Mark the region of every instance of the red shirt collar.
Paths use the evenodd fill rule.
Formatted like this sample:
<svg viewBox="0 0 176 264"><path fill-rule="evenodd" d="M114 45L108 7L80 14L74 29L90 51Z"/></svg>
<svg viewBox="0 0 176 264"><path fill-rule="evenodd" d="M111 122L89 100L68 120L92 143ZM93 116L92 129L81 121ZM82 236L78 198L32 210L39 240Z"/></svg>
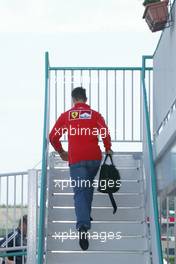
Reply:
<svg viewBox="0 0 176 264"><path fill-rule="evenodd" d="M74 108L85 108L90 109L90 106L89 105L85 103L79 102L80 103L75 103Z"/></svg>

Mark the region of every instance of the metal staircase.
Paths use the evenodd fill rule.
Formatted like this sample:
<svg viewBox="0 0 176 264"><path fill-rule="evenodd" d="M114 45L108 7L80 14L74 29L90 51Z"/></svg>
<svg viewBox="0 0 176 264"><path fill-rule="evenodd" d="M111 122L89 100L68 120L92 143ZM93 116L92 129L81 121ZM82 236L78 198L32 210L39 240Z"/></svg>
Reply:
<svg viewBox="0 0 176 264"><path fill-rule="evenodd" d="M49 63L49 55L46 51L45 58L45 95L43 141L42 164L38 237L37 264L61 264L97 263L143 264L163 264L157 197L157 188L152 146L152 134L150 129L153 125L152 112L153 114L152 67L146 67L147 60L152 60L152 56L143 56L142 67L51 67ZM95 189L92 212L93 219L90 234L89 248L86 252L80 249L75 226L75 217L72 188L68 186L61 190L60 183L69 183L69 169L66 164L61 161L56 153L50 148L48 136L50 130L60 114L71 108L71 101L70 94L72 89L77 86L86 86L88 93L89 103L92 108L101 112L111 130L112 148L115 153L114 161L121 174L122 180L122 185L119 192L115 196L118 206L118 212L114 215L107 195L98 193ZM68 142L67 138L63 137L62 142L65 148Z"/></svg>
<svg viewBox="0 0 176 264"><path fill-rule="evenodd" d="M141 263L147 264L151 263L150 258L148 238L148 229L145 212L145 194L143 174L143 166L141 156L126 153L120 154L114 154L114 161L120 171L122 180L122 184L119 192L115 194L118 208L117 213L113 215L111 205L108 196L97 192L96 187L95 189L92 212L93 221L92 222L92 227L90 231L90 243L88 251L82 251L79 246L78 236L76 239L77 232L75 228L75 215L73 201L73 194L72 189L68 183L70 178L69 175L69 168L64 166L65 164L60 161L57 153L52 153L50 160L50 165L48 178L49 182L48 198L47 233L46 259L48 264L56 264L60 263L64 264L95 263L97 258L99 263L121 263L125 264L130 262L134 264Z"/></svg>

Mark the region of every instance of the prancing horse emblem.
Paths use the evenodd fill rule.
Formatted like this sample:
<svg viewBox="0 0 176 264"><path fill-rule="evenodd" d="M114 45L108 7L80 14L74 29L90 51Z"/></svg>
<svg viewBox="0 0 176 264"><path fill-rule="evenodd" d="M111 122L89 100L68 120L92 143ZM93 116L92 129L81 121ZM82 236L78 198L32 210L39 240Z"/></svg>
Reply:
<svg viewBox="0 0 176 264"><path fill-rule="evenodd" d="M72 112L71 115L72 118L75 119L78 117L79 113L77 112Z"/></svg>

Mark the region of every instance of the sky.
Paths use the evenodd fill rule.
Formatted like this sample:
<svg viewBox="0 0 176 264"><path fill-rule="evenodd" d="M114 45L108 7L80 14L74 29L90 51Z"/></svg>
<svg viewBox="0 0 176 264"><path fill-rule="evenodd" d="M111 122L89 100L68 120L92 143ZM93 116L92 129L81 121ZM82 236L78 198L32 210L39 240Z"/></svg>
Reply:
<svg viewBox="0 0 176 264"><path fill-rule="evenodd" d="M0 117L0 147L1 151L0 166L0 173L7 172L28 170L32 168L41 160L42 150L43 109L44 105L44 52L49 50L50 58L50 64L53 66L141 66L141 56L153 54L161 33L151 33L142 17L144 10L141 0L29 0L0 0Z"/></svg>

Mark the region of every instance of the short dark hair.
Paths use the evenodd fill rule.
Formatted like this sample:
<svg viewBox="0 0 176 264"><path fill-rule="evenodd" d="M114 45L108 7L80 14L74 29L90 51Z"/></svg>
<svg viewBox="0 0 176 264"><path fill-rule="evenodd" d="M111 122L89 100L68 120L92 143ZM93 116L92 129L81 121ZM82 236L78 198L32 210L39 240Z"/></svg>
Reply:
<svg viewBox="0 0 176 264"><path fill-rule="evenodd" d="M77 101L81 100L86 101L87 100L86 93L86 89L85 89L82 87L75 87L77 88L73 89L71 94L73 99L77 100Z"/></svg>
<svg viewBox="0 0 176 264"><path fill-rule="evenodd" d="M20 228L21 224L25 223L27 226L27 215L23 215L22 219L19 220L19 226Z"/></svg>

